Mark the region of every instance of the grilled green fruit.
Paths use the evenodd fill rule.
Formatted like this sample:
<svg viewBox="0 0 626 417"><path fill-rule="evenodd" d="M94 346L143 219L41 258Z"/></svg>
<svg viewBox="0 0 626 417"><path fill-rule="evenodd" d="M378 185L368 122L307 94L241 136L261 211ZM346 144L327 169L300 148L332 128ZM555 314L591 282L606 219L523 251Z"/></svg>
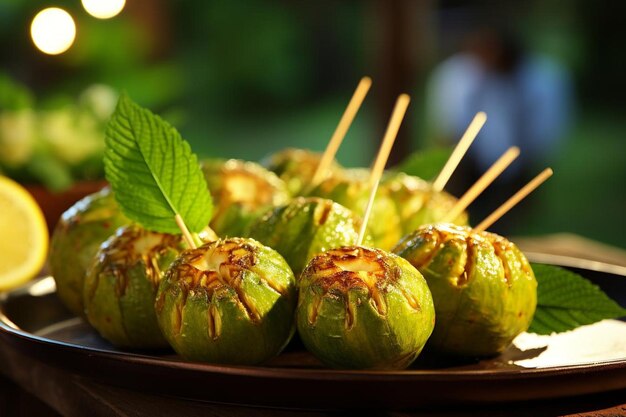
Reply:
<svg viewBox="0 0 626 417"><path fill-rule="evenodd" d="M86 272L93 258L101 244L108 238L114 234L117 228L131 222L122 213L109 189L105 188L80 200L64 213L58 222L52 236L49 257L49 266L56 283L57 293L62 302L75 314L79 316L84 316L83 295L83 289Z"/></svg>
<svg viewBox="0 0 626 417"><path fill-rule="evenodd" d="M297 295L294 275L282 257L275 251L251 239L231 238L210 243L193 250L185 251L170 267L160 285L156 302L157 317L163 333L173 348L185 359L228 364L255 364L263 362L279 353L294 334L294 313Z"/></svg>
<svg viewBox="0 0 626 417"><path fill-rule="evenodd" d="M297 277L310 259L319 253L335 247L352 244L356 242L361 224L361 219L345 207L326 199L298 197L287 204L279 207L267 213L251 226L250 233L251 237L275 249L284 257ZM372 243L368 236L365 242Z"/></svg>
<svg viewBox="0 0 626 417"><path fill-rule="evenodd" d="M288 189L292 196L298 196L304 193L317 169L321 160L322 154L302 149L288 148L264 159L263 165L280 177L287 185ZM341 171L340 165L334 160L329 169L328 175L333 176Z"/></svg>
<svg viewBox="0 0 626 417"><path fill-rule="evenodd" d="M330 199L348 208L358 215L363 217L372 187L369 178L370 174L368 170L362 169L345 170L343 175L336 175L325 180L311 191L310 195ZM379 187L372 209L370 220L368 224L375 246L385 250L390 250L402 236L400 220L395 204L388 190L383 187Z"/></svg>
<svg viewBox="0 0 626 417"><path fill-rule="evenodd" d="M246 236L249 224L266 211L278 205L286 203L290 198L285 183L273 173L255 163L232 159L227 161L219 160L202 161L201 166L215 205L213 217L210 224L211 228L220 236Z"/></svg>
<svg viewBox="0 0 626 417"><path fill-rule="evenodd" d="M151 232L135 225L120 228L115 235L103 243L85 280L84 296L85 312L89 323L106 339L116 346L132 348L156 348L169 346L159 330L154 309L154 303L159 283L166 269L184 248L181 236Z"/></svg>
<svg viewBox="0 0 626 417"><path fill-rule="evenodd" d="M433 349L443 353L464 356L491 356L503 351L517 335L527 330L532 320L537 301L537 282L526 258L514 244L502 237L488 232L474 232L468 227L445 224L440 224L422 227L404 238L393 251L406 259L424 275L432 292L437 316L437 323L429 344Z"/></svg>
<svg viewBox="0 0 626 417"><path fill-rule="evenodd" d="M394 173L383 176L380 187L386 191L395 204L396 210L399 214L402 236L412 232L422 225L440 222L456 204L457 199L444 191L438 192L432 189L431 184L417 177L407 175L403 173ZM462 225L468 225L468 216L464 211L451 223Z"/></svg>
<svg viewBox="0 0 626 417"><path fill-rule="evenodd" d="M381 250L355 246L348 246L330 250L312 259L302 274L299 286L299 301L297 311L297 323L299 335L307 348L322 361L332 367L343 368L403 369L410 365L419 354L433 330L435 322L435 313L431 294L422 275L404 259Z"/></svg>

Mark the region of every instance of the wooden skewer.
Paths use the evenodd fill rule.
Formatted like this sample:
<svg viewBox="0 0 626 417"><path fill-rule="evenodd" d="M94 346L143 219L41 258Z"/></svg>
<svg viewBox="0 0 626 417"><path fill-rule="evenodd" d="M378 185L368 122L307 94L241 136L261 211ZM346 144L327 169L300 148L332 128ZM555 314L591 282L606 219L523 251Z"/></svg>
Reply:
<svg viewBox="0 0 626 417"><path fill-rule="evenodd" d="M370 175L369 182L372 187L357 240L356 245L360 246L363 240L375 197L382 174L403 119L410 101L410 97L406 94L401 94L397 100L381 145L374 164L372 171Z"/></svg>
<svg viewBox="0 0 626 417"><path fill-rule="evenodd" d="M446 163L436 179L433 183L433 189L436 191L442 191L467 150L476 137L478 133L487 120L487 115L483 112L478 112L470 124L460 140Z"/></svg>
<svg viewBox="0 0 626 417"><path fill-rule="evenodd" d="M461 214L487 187L514 161L519 155L520 151L518 147L511 147L475 182L457 202L447 215L441 220L444 222L451 222Z"/></svg>
<svg viewBox="0 0 626 417"><path fill-rule="evenodd" d="M326 178L330 166L336 153L344 138L370 87L372 82L371 77L363 77L357 87L345 111L326 148L318 166L311 180L310 187L313 188Z"/></svg>
<svg viewBox="0 0 626 417"><path fill-rule="evenodd" d="M175 216L175 220L182 233L185 240L188 245L191 249L196 249L197 247L191 235L180 214L176 214Z"/></svg>
<svg viewBox="0 0 626 417"><path fill-rule="evenodd" d="M529 194L533 191L553 174L553 170L551 168L547 168L538 175L510 198L490 215L474 228L473 230L479 232L485 230L498 220L513 207Z"/></svg>

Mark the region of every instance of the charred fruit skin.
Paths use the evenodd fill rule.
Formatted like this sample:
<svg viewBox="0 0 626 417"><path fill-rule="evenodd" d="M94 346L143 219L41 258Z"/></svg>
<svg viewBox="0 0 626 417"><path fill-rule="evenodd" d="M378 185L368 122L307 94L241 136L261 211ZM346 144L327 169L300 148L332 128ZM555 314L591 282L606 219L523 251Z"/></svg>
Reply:
<svg viewBox="0 0 626 417"><path fill-rule="evenodd" d="M344 170L342 175L333 176L323 181L311 191L310 195L332 200L346 207L359 216L363 216L367 205L372 187L369 178L369 171L364 169ZM393 201L387 189L379 187L372 209L368 226L375 246L385 250L390 250L393 246L402 236L402 231L400 227L400 219Z"/></svg>
<svg viewBox="0 0 626 417"><path fill-rule="evenodd" d="M84 282L87 270L100 246L104 241L114 234L117 228L130 223L120 210L109 188L105 188L100 191L83 198L62 214L54 230L51 241L49 257L49 266L56 283L57 293L64 305L73 313L78 316L84 316L83 293Z"/></svg>
<svg viewBox="0 0 626 417"><path fill-rule="evenodd" d="M285 183L272 172L253 162L232 159L228 160L206 160L201 163L201 167L208 186L215 203L214 212L210 225L217 234L224 237L243 236L247 235L249 225L258 217L271 208L286 203L290 198Z"/></svg>
<svg viewBox="0 0 626 417"><path fill-rule="evenodd" d="M304 268L309 260L319 253L332 248L356 242L361 224L361 219L348 209L330 200L312 197L297 197L287 204L268 212L252 225L250 232L251 237L276 250L284 257L297 277ZM366 242L372 242L368 236Z"/></svg>
<svg viewBox="0 0 626 417"><path fill-rule="evenodd" d="M285 182L290 193L293 197L303 195L313 177L322 158L322 154L308 150L293 148L288 148L267 157L261 162L265 167L276 174ZM341 166L334 160L329 167L329 176L333 176L341 172Z"/></svg>
<svg viewBox="0 0 626 417"><path fill-rule="evenodd" d="M438 192L432 189L431 184L417 177L398 172L397 173L387 174L383 177L380 187L386 190L393 201L400 218L402 236L412 232L422 225L440 222L456 204L457 199L445 191ZM464 212L451 222L460 225L468 225L468 214Z"/></svg>
<svg viewBox="0 0 626 417"><path fill-rule="evenodd" d="M327 365L337 368L362 369L403 369L410 365L423 348L434 327L435 315L431 294L422 275L404 259L378 249L352 246L330 250L312 259L302 274L299 286L299 301L297 311L297 323L299 335L307 348Z"/></svg>
<svg viewBox="0 0 626 417"><path fill-rule="evenodd" d="M177 353L189 360L226 364L256 364L261 363L279 354L289 341L295 331L294 316L297 295L294 275L282 257L275 251L251 239L231 238L206 244L196 249L186 251L171 265L160 284L155 306L160 327L167 340Z"/></svg>
<svg viewBox="0 0 626 417"><path fill-rule="evenodd" d="M154 309L154 302L159 282L167 268L184 248L180 236L151 232L134 225L120 228L115 235L103 243L85 280L84 295L85 313L90 324L106 339L117 347L147 349L168 347L167 342L159 329Z"/></svg>
<svg viewBox="0 0 626 417"><path fill-rule="evenodd" d="M537 301L536 291L537 283L530 265L521 251L511 242L500 236L486 232L475 233L468 227L445 224L440 224L422 227L405 237L393 251L406 259L424 275L432 292L437 316L437 323L428 347L445 354L483 357L496 355L506 349L517 335L527 330L532 320Z"/></svg>

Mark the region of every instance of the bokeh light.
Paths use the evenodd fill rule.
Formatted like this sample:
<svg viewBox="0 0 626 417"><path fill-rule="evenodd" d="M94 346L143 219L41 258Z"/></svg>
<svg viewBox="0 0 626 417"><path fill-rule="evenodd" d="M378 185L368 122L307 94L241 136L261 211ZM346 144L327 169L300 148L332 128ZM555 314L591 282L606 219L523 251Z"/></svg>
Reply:
<svg viewBox="0 0 626 417"><path fill-rule="evenodd" d="M76 32L76 27L73 19L69 13L62 9L58 8L47 8L40 11L34 18L31 24L31 36L34 43L37 48L46 54L55 55L60 54L69 49L75 40Z"/></svg>
<svg viewBox="0 0 626 417"><path fill-rule="evenodd" d="M125 5L125 0L82 0L82 4L85 9L88 13L94 17L101 19L106 19L111 18L115 16L121 12Z"/></svg>

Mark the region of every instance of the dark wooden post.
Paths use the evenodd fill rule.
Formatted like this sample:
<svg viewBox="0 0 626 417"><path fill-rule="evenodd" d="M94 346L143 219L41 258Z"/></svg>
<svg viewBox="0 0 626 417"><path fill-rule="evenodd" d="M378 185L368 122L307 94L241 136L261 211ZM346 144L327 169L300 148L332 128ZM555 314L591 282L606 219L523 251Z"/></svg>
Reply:
<svg viewBox="0 0 626 417"><path fill-rule="evenodd" d="M377 101L376 114L377 126L382 130L388 121L397 96L402 93L409 93L413 99L389 159L388 167L399 162L414 149L416 126L421 109L423 98L419 96L423 91L423 82L432 57L434 34L433 10L436 0L372 0L369 5L366 29L366 38L371 50L371 66L374 72L374 83L372 91Z"/></svg>

